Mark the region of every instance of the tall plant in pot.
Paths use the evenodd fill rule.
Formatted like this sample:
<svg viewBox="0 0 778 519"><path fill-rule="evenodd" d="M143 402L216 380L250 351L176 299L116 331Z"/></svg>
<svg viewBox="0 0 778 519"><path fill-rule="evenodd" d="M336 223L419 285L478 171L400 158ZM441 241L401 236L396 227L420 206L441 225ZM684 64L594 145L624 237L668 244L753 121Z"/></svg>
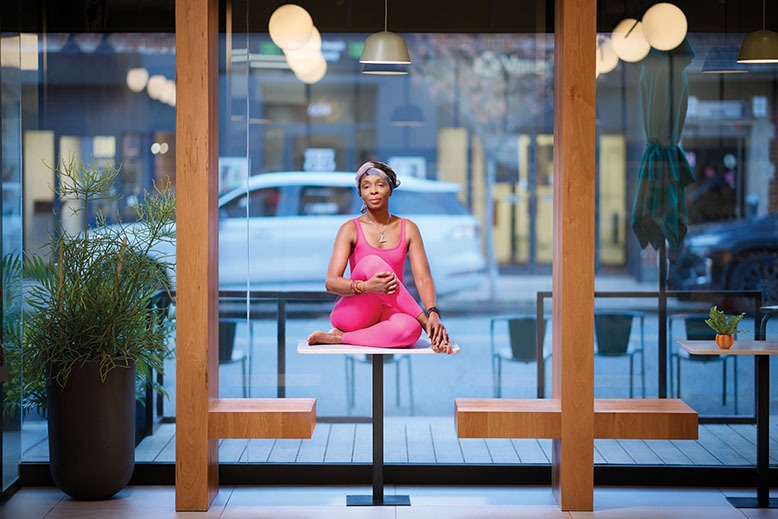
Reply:
<svg viewBox="0 0 778 519"><path fill-rule="evenodd" d="M158 303L160 294L169 295L171 265L168 258L153 256L155 244L174 239L175 198L171 191L159 189L145 195L136 207L138 220L131 224L111 224L107 215L93 205L117 198L115 188L120 169L92 161L85 163L70 159L53 168L57 178L55 194L68 203L62 204L80 223L78 232L60 231L52 234L43 256L28 255L25 259L25 272L35 280L25 298L30 312L25 317L23 345L26 406L48 409L50 464L53 480L63 491L77 499L102 499L111 497L128 483L134 468L134 433L136 381L150 382L152 370L162 372L164 359L169 355L170 325ZM46 394L46 401L35 397Z"/></svg>

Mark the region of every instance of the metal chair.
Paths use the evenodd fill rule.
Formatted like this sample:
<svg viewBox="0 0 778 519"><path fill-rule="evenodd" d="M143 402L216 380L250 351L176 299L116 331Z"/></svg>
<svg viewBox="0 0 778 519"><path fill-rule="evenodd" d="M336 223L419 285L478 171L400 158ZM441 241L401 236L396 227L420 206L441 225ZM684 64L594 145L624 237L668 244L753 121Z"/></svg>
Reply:
<svg viewBox="0 0 778 519"><path fill-rule="evenodd" d="M641 366L641 383L642 397L645 398L645 370L644 347L644 316L643 312L625 311L597 311L595 315L595 340L596 344L595 355L603 357L629 357L629 397L633 398L634 374L634 356L639 353ZM631 339L633 321L639 319L640 329L640 347L634 347Z"/></svg>
<svg viewBox="0 0 778 519"><path fill-rule="evenodd" d="M722 362L722 407L727 405L727 363L731 359L733 363L733 381L734 393L733 397L734 413L738 414L738 390L737 367L737 355L696 355L674 347L671 354L671 361L675 358L675 396L680 399L681 387L681 359L703 364ZM709 314L701 313L699 314L677 314L670 316L668 326L668 334L674 346L673 322L679 318L684 320L686 340L715 340L716 333L704 321L709 318ZM670 380L670 392L673 393L674 381L671 375Z"/></svg>
<svg viewBox="0 0 778 519"><path fill-rule="evenodd" d="M536 315L526 315L496 316L490 320L490 339L492 360L494 397L500 398L502 393L501 387L502 383L502 361L520 362L525 364L537 362L538 328ZM509 347L497 349L495 343L495 324L504 320L508 326ZM541 329L540 341L541 345L545 338L546 319ZM551 353L543 351L543 361L551 357Z"/></svg>
<svg viewBox="0 0 778 519"><path fill-rule="evenodd" d="M413 380L411 366L411 355L399 355L385 354L384 359L384 365L393 364L396 366L396 373L395 377L396 387L396 406L401 407L400 388L401 384L400 365L402 362L406 362L407 368L409 403L409 412L412 417L414 412ZM355 366L357 362L370 365L372 362L370 356L366 355L345 355L347 410L349 414L355 406Z"/></svg>

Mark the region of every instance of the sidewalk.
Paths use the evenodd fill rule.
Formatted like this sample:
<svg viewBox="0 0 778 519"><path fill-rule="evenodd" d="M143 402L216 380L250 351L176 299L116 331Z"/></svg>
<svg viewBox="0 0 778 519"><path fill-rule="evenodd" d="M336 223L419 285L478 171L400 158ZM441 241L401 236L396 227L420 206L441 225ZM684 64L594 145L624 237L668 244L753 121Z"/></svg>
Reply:
<svg viewBox="0 0 778 519"><path fill-rule="evenodd" d="M460 292L441 299L441 307L452 311L473 313L503 311L535 311L537 292L552 292L552 274L500 274L496 282L494 298L490 297L489 281L485 281L478 289ZM638 282L633 276L618 274L600 274L595 277L595 292L658 292L659 286L657 280ZM658 307L658 297L631 297L625 298L610 297L597 299L596 308L615 307L656 311ZM672 298L668 300L668 308L689 309L694 303L680 302ZM546 298L546 308L550 309L550 298ZM706 308L710 305L701 304Z"/></svg>

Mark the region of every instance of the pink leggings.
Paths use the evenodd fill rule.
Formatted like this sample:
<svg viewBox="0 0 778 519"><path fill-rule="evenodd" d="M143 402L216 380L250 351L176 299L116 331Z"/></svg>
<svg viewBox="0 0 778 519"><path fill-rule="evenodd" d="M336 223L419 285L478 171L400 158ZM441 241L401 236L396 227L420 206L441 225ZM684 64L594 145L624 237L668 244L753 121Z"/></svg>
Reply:
<svg viewBox="0 0 778 519"><path fill-rule="evenodd" d="M380 294L368 293L340 298L336 303L330 315L332 325L345 332L341 341L345 344L391 348L408 346L416 342L422 333L421 325L416 319L423 311L402 283L399 283L397 292L393 294ZM364 280L371 278L375 273L392 271L391 267L378 255L368 255L358 261L351 273L351 279Z"/></svg>

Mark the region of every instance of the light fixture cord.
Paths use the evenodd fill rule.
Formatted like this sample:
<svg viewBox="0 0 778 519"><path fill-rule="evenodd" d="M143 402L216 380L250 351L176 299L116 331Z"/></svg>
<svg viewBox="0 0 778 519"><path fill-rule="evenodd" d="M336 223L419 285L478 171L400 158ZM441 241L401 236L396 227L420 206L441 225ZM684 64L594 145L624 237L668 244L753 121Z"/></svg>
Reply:
<svg viewBox="0 0 778 519"><path fill-rule="evenodd" d="M764 31L765 29L765 25L766 9L765 4L766 6L766 0L763 0L763 26L762 30Z"/></svg>
<svg viewBox="0 0 778 519"><path fill-rule="evenodd" d="M387 32L387 27L388 9L388 0L385 0L385 31L383 32ZM763 18L763 22L764 24L764 20Z"/></svg>

